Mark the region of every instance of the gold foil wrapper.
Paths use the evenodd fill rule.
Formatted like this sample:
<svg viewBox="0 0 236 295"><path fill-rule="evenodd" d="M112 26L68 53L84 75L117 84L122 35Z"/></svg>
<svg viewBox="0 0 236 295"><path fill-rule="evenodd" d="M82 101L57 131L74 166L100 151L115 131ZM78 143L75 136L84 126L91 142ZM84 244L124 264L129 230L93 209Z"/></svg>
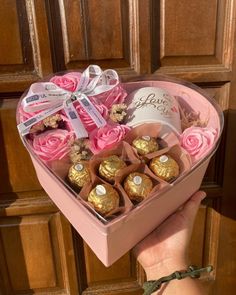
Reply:
<svg viewBox="0 0 236 295"><path fill-rule="evenodd" d="M127 176L124 182L124 188L126 192L130 199L139 202L146 198L151 191L153 187L153 185L152 181L150 177L142 173L137 172L133 172Z"/></svg>
<svg viewBox="0 0 236 295"><path fill-rule="evenodd" d="M144 155L158 151L159 147L158 142L157 144L157 139L153 137L147 136L140 136L142 137L137 137L137 138L133 140L132 145L137 150L138 154L143 155Z"/></svg>
<svg viewBox="0 0 236 295"><path fill-rule="evenodd" d="M169 155L162 155L152 159L149 166L152 171L153 171L155 175L164 180L168 182L178 177L180 172L179 166L177 162Z"/></svg>
<svg viewBox="0 0 236 295"><path fill-rule="evenodd" d="M100 163L99 170L99 175L104 179L109 182L114 182L115 178L115 177L118 172L119 171L127 166L125 162L122 160L116 155L113 155L105 159Z"/></svg>
<svg viewBox="0 0 236 295"><path fill-rule="evenodd" d="M99 213L103 215L107 214L116 209L119 207L119 195L118 193L111 185L107 184L98 184L89 194L88 198L88 202L92 204L95 210Z"/></svg>
<svg viewBox="0 0 236 295"><path fill-rule="evenodd" d="M88 168L82 163L79 163L72 165L69 170L68 177L68 178L71 184L75 185L76 187L81 188L90 181L90 174Z"/></svg>

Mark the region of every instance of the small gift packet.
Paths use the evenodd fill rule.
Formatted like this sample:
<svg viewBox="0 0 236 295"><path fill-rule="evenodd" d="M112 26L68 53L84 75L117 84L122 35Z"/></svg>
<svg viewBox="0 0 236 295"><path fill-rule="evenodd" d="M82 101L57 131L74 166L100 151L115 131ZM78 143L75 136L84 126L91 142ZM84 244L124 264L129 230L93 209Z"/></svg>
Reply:
<svg viewBox="0 0 236 295"><path fill-rule="evenodd" d="M146 162L148 167L159 181L164 182L171 183L189 171L190 171L192 163L191 159L188 153L178 144L171 147L168 147L164 149L151 154L149 158L148 154Z"/></svg>
<svg viewBox="0 0 236 295"><path fill-rule="evenodd" d="M124 139L134 150L137 157L141 158L165 147L167 147L167 142L163 140L160 136L160 133L162 128L162 124L158 123L149 123L151 124L146 123L148 124L143 124L131 129Z"/></svg>
<svg viewBox="0 0 236 295"><path fill-rule="evenodd" d="M128 198L125 195L121 187L117 184L113 185L109 184L101 179L97 177L95 177L92 182L82 189L79 195L79 198L82 199L85 206L90 208L97 217L98 215L100 219L106 222L107 221L113 219L119 215L127 212L132 209L132 204Z"/></svg>
<svg viewBox="0 0 236 295"><path fill-rule="evenodd" d="M90 161L90 165L92 176L92 178L98 177L105 181L109 183L115 183L115 176L119 170L121 170L131 164L140 163L141 161L137 156L131 146L126 142L121 142L113 148L99 153L99 154L93 156Z"/></svg>
<svg viewBox="0 0 236 295"><path fill-rule="evenodd" d="M169 150L172 146L180 144L180 141L176 134L172 132L165 134L161 136L161 132L163 125L159 123L147 123L138 126L132 129L127 135L124 140L128 142L131 145L135 152L137 157L141 159L141 161L145 161L159 155L163 154Z"/></svg>
<svg viewBox="0 0 236 295"><path fill-rule="evenodd" d="M139 203L144 201L152 195L158 192L162 188L163 188L165 184L162 185L162 181L156 178L148 168L146 164L142 163L130 165L118 173L115 180L116 184L122 187L122 190L125 196L135 205Z"/></svg>

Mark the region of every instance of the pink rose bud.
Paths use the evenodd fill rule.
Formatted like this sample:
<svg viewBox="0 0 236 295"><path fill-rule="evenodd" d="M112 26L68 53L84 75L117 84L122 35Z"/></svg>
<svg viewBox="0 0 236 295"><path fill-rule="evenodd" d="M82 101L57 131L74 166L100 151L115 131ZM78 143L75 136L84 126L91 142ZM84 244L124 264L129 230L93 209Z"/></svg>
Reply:
<svg viewBox="0 0 236 295"><path fill-rule="evenodd" d="M68 73L62 76L55 76L50 79L50 82L52 82L61 88L71 92L73 92L76 90L77 86L80 81L81 73L77 72L70 72L72 73Z"/></svg>
<svg viewBox="0 0 236 295"><path fill-rule="evenodd" d="M193 160L193 161L197 161L203 158L212 148L215 142L217 136L217 132L215 129L211 127L207 128L195 127L194 126L184 130L180 137L181 145L191 156Z"/></svg>
<svg viewBox="0 0 236 295"><path fill-rule="evenodd" d="M123 139L130 129L131 128L125 125L114 124L112 125L106 125L105 127L94 130L90 135L91 147L90 147L93 153L96 154L100 152L102 150L111 148L116 144L120 142Z"/></svg>
<svg viewBox="0 0 236 295"><path fill-rule="evenodd" d="M55 160L59 160L63 158L69 153L70 149L70 143L74 140L74 136L73 133L66 131L68 130L57 129L55 130L51 130L47 131L35 136L32 143L32 148L35 154L44 161L48 162L51 161Z"/></svg>

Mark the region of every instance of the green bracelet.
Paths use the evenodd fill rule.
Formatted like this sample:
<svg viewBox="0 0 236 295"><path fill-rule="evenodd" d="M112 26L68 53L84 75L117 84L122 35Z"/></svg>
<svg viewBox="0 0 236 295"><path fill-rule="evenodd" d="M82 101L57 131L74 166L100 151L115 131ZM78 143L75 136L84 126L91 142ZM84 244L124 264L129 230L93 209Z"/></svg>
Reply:
<svg viewBox="0 0 236 295"><path fill-rule="evenodd" d="M187 271L177 271L168 276L163 277L157 280L153 280L145 282L143 285L144 293L143 295L149 295L158 290L159 290L162 284L170 281L174 279L176 279L180 280L189 276L192 278L199 278L201 273L203 272L207 272L210 273L213 269L214 268L210 265L204 268L199 268L193 265L192 265L188 267Z"/></svg>

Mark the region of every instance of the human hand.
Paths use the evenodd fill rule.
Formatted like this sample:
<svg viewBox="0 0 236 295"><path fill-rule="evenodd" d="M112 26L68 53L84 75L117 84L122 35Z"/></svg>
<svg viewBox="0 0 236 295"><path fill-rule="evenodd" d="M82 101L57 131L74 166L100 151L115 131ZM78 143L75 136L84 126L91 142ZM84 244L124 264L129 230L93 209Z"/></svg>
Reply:
<svg viewBox="0 0 236 295"><path fill-rule="evenodd" d="M198 191L176 212L165 220L164 222L142 241L136 245L133 251L138 260L144 269L148 280L156 279L169 274L177 270L187 269L189 264L188 262L187 251L196 215L201 202L206 196L205 192Z"/></svg>

